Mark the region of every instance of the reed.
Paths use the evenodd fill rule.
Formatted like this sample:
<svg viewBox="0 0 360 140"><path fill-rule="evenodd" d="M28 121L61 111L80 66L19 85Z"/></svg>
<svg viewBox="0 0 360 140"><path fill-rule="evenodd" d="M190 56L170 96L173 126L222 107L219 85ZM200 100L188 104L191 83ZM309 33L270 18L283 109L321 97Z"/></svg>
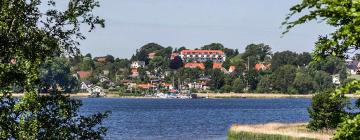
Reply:
<svg viewBox="0 0 360 140"><path fill-rule="evenodd" d="M299 124L287 124L273 123L269 123L271 124L257 125L235 125L230 128L228 135L228 139L231 140L329 140L331 137L333 132L331 131L321 132L317 132L311 131L306 128L306 124L303 123Z"/></svg>

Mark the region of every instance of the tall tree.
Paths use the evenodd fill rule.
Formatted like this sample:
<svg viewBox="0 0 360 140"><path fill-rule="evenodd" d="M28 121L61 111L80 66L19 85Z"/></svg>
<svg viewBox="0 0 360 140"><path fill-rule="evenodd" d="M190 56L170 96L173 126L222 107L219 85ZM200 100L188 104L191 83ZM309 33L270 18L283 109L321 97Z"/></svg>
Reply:
<svg viewBox="0 0 360 140"><path fill-rule="evenodd" d="M290 14L286 18L284 23L283 23L286 27L285 33L289 32L294 27L308 22L313 21L320 19L325 22L329 25L335 27L335 31L327 35L320 36L316 44L314 52L314 59L317 61L324 60L328 56L336 56L342 58L349 57L348 52L355 51L359 49L360 43L360 30L359 26L360 16L360 4L358 0L303 0L301 3L297 4L290 9ZM334 140L343 139L358 139L359 135L360 127L351 127L360 124L360 114L356 114L355 117L347 119L343 124L338 127ZM330 96L333 99L339 97L343 97L343 94L349 93L350 89L360 86L360 81L354 81L343 89L332 92ZM292 17L296 17L295 19Z"/></svg>
<svg viewBox="0 0 360 140"><path fill-rule="evenodd" d="M102 139L107 129L97 125L108 115L99 113L89 117L81 116L77 113L81 105L80 101L63 96L58 92L54 92L49 96L40 96L36 90L40 85L38 72L40 65L45 61L65 53L69 55L77 54L78 50L79 40L85 39L80 28L82 24L89 25L89 32L99 25L104 27L104 20L92 14L93 9L100 6L98 0L70 0L65 8L56 7L56 2L53 0L44 1L38 0L0 0L0 90L1 95L0 100L0 139ZM24 87L25 96L18 100L12 97L8 89L14 84ZM39 10L41 6L43 10Z"/></svg>

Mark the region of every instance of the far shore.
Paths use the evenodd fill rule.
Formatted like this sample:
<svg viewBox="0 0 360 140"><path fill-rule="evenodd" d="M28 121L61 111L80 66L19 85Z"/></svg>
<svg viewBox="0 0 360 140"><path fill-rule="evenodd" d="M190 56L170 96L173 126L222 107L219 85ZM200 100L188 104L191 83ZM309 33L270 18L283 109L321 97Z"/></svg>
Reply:
<svg viewBox="0 0 360 140"><path fill-rule="evenodd" d="M229 130L229 137L242 137L248 135L250 135L260 137L264 136L265 137L273 136L284 137L289 137L295 139L301 139L299 138L308 139L329 140L330 140L333 135L334 131L324 131L320 132L316 131L312 131L306 128L307 123L282 124L284 123L268 123L270 124L250 125L233 125Z"/></svg>
<svg viewBox="0 0 360 140"><path fill-rule="evenodd" d="M287 94L261 93L196 93L198 97L202 98L217 99L232 99L241 98L261 98L265 99L278 98L312 98L314 94L301 95L299 94ZM156 99L156 97L142 96L121 96L117 93L107 93L105 98L123 98L142 99ZM89 97L90 93L77 93L73 94L65 94L71 97L78 98L85 98ZM348 94L344 96L351 98L360 98L360 95ZM21 97L25 95L22 93L13 93L12 95L15 97ZM47 94L42 94L45 95Z"/></svg>

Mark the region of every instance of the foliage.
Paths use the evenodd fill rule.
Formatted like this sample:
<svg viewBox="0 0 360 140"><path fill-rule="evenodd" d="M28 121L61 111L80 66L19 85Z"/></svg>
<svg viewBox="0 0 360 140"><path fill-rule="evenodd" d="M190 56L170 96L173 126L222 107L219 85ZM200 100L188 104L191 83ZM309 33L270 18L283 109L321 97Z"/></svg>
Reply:
<svg viewBox="0 0 360 140"><path fill-rule="evenodd" d="M79 85L79 83L77 79L73 76L71 74L70 70L70 66L66 58L62 57L58 57L51 60L47 60L44 64L40 66L40 70L39 78L42 84L41 84L43 89L49 90L50 88L54 90L58 88L62 88L65 92L69 93L73 91L78 89Z"/></svg>
<svg viewBox="0 0 360 140"><path fill-rule="evenodd" d="M98 26L104 27L104 20L92 14L92 11L99 6L98 0L85 0L69 1L65 9L61 10L57 7L55 1L49 0L42 4L44 1L36 0L27 1L23 0L1 0L0 5L0 92L3 95L0 100L1 104L0 139L43 139L47 138L62 139L102 139L106 130L98 125L108 114L97 114L86 118L82 117L77 114L78 109L81 104L72 102L75 101L54 92L51 96L39 96L36 89L41 85L38 71L41 63L54 57L59 56L64 53L70 55L78 53L79 40L85 39L80 28L82 24L89 25L89 31L94 30ZM10 86L15 84L24 87L25 96L17 101L16 101L8 94ZM46 10L40 10L44 5Z"/></svg>
<svg viewBox="0 0 360 140"><path fill-rule="evenodd" d="M345 97L340 95L339 96L335 96L330 92L322 92L317 94L312 98L312 102L311 106L308 110L311 119L308 125L309 128L313 130L329 129L333 129L337 127L339 123L343 122L342 121L342 118L346 116L345 109L346 106L348 102L347 101Z"/></svg>
<svg viewBox="0 0 360 140"><path fill-rule="evenodd" d="M360 115L356 115L353 119L348 119L341 123L339 127L336 132L335 136L332 138L335 140L349 140L353 139L354 140L360 138Z"/></svg>
<svg viewBox="0 0 360 140"><path fill-rule="evenodd" d="M244 60L249 57L252 57L254 62L255 63L263 62L267 56L271 55L271 47L269 45L261 44L251 44L247 46L244 53L243 53L242 57ZM252 65L249 66L254 66L255 64Z"/></svg>
<svg viewBox="0 0 360 140"><path fill-rule="evenodd" d="M306 94L311 93L314 89L314 81L312 77L308 71L303 70L299 70L296 74L293 85L294 85L294 87L297 91L298 93L302 94Z"/></svg>
<svg viewBox="0 0 360 140"><path fill-rule="evenodd" d="M272 81L274 90L276 90L280 92L285 93L287 92L289 87L292 86L292 85L294 81L296 76L296 72L297 70L295 66L291 65L285 65L283 66L282 66L273 73L272 77Z"/></svg>
<svg viewBox="0 0 360 140"><path fill-rule="evenodd" d="M260 80L257 86L257 90L256 91L260 93L270 93L272 90L272 86L271 75L263 75L265 76L261 76Z"/></svg>
<svg viewBox="0 0 360 140"><path fill-rule="evenodd" d="M102 139L106 132L107 128L97 125L102 122L102 120L108 116L108 113L99 113L88 116L83 116L77 113L82 104L80 100L71 99L68 97L57 94L53 94L49 96L38 96L34 98L39 104L34 104L29 106L25 106L22 104L17 104L19 100L10 96L4 96L0 97L0 108L1 112L0 119L2 122L0 126L0 137L3 139L9 138L14 139ZM25 115L25 111L33 112ZM20 100L20 102L30 102L25 100Z"/></svg>
<svg viewBox="0 0 360 140"><path fill-rule="evenodd" d="M170 68L176 70L182 67L183 67L184 64L181 58L182 57L177 56L172 60L171 60L170 64Z"/></svg>

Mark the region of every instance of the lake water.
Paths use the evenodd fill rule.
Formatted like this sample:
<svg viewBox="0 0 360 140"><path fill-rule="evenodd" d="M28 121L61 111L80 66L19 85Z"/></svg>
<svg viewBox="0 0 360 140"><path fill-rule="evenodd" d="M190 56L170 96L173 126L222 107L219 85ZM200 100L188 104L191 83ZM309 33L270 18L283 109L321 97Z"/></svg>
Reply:
<svg viewBox="0 0 360 140"><path fill-rule="evenodd" d="M133 139L140 140L192 140L202 140L206 139L213 140L225 140L228 128L233 124L258 124L272 122L281 122L285 123L304 122L308 121L307 109L311 102L309 99L212 99L190 100L141 99L121 99L99 98L88 98L82 100L84 104L82 108L81 112L85 114L104 111L108 110L112 112L111 116L105 120L104 124L109 128L106 139L123 140L129 140Z"/></svg>

